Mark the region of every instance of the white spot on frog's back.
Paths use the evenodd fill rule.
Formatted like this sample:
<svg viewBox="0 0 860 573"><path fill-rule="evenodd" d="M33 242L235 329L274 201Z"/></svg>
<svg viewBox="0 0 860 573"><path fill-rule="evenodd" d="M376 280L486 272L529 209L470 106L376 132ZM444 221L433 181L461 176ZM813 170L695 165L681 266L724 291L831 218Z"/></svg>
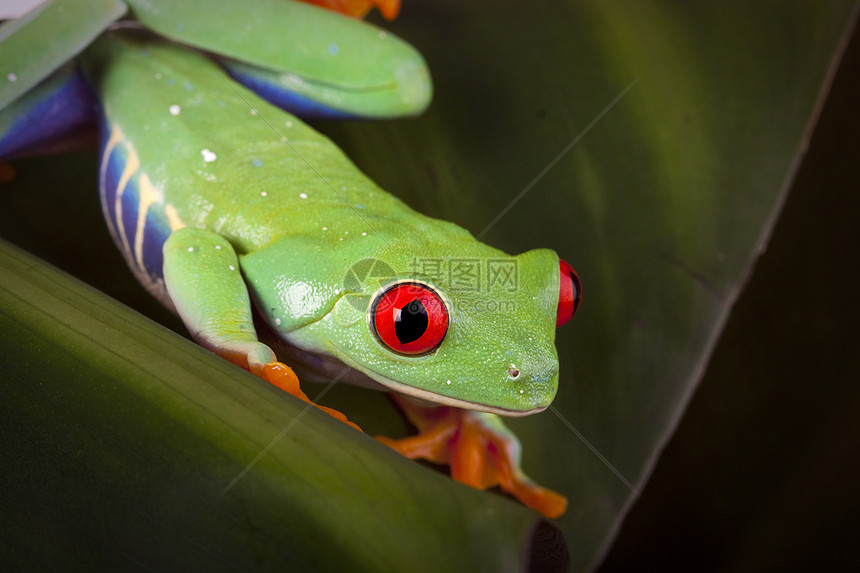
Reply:
<svg viewBox="0 0 860 573"><path fill-rule="evenodd" d="M204 161L207 163L213 162L217 159L217 155L212 151L208 149L204 149L200 151Z"/></svg>
<svg viewBox="0 0 860 573"><path fill-rule="evenodd" d="M179 115L181 111L181 107L178 105L174 104L169 107L169 113L174 116L178 116Z"/></svg>
<svg viewBox="0 0 860 573"><path fill-rule="evenodd" d="M14 83L15 81L16 83L18 78L17 75L15 73L8 73L7 76L8 81Z"/></svg>

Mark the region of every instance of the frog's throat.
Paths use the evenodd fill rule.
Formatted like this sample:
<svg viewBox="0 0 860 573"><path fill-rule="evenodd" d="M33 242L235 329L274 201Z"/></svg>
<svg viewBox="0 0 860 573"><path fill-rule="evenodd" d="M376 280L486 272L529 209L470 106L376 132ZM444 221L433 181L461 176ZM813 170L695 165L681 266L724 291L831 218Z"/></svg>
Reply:
<svg viewBox="0 0 860 573"><path fill-rule="evenodd" d="M346 354L340 347L329 341L332 346L340 351L340 356L336 357L339 361L371 378L380 385L398 393L429 403L494 414L507 417L523 417L539 413L545 410L549 406L543 406L525 410L513 410L454 398L398 382L372 369L360 364Z"/></svg>

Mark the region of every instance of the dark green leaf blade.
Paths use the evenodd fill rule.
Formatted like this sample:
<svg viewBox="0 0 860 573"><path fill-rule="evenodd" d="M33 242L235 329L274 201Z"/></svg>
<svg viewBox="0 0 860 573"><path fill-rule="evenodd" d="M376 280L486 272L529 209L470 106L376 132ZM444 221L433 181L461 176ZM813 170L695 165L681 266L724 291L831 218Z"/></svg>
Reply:
<svg viewBox="0 0 860 573"><path fill-rule="evenodd" d="M315 410L304 412L301 403L5 242L0 242L0 362L3 366L0 424L4 438L2 505L4 509L0 554L7 565L24 569L122 569L134 565L163 570L441 571L446 570L517 571L520 563L559 538L532 540L535 533L546 534L548 526L531 512L508 500L476 492L400 457L386 447Z"/></svg>

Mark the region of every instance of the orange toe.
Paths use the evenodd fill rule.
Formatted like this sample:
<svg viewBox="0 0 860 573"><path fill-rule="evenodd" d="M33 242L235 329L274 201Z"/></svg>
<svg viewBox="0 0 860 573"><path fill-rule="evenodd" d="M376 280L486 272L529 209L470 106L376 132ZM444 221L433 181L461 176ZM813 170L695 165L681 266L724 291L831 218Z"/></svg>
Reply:
<svg viewBox="0 0 860 573"><path fill-rule="evenodd" d="M361 432L361 428L349 420L343 413L328 407L319 405L309 399L307 395L301 390L299 380L291 368L280 362L272 362L264 365L260 376L273 385L296 397L305 402L314 406L322 411L343 422Z"/></svg>

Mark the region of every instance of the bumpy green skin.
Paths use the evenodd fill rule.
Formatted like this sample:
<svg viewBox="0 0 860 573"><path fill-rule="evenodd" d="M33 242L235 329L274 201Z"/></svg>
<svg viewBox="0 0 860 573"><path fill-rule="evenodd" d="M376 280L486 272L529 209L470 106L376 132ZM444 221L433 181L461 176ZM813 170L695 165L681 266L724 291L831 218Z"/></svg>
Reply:
<svg viewBox="0 0 860 573"><path fill-rule="evenodd" d="M228 81L222 71L201 56L152 40L130 41L107 37L96 43L85 56L85 71L102 99L109 126L118 131L159 195L158 204L173 211L180 225L197 229L175 232L165 246L165 285L157 280L143 281L159 297L171 300L193 333L213 350L248 352L249 362L268 360L268 348L257 343L249 318L248 295L264 321L282 339L313 357L334 358L393 390L434 402L509 415L523 415L545 409L556 395L558 363L554 343L559 274L557 254L547 249L535 250L516 256L517 287L458 289L447 269L455 261L511 261L511 256L477 241L461 227L419 214L366 178L334 144L296 119ZM396 279L417 279L430 285L447 300L450 324L442 346L429 355L412 357L395 354L379 344L368 324L368 305L382 286L378 277L360 277L349 270L366 259L380 259L393 270ZM229 270L229 258L185 256L197 249L213 249L220 243L223 254L234 248L240 269ZM441 261L442 273L429 273L427 261ZM522 373L514 379L509 372L512 365ZM208 279L194 280L204 270Z"/></svg>

